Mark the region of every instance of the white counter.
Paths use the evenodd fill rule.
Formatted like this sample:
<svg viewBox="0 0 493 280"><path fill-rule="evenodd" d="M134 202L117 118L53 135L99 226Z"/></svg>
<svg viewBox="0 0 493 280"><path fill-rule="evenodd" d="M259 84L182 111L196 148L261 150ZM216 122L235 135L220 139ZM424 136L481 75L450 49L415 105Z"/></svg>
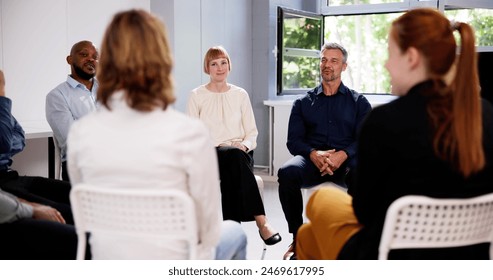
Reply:
<svg viewBox="0 0 493 280"><path fill-rule="evenodd" d="M54 135L50 127L46 121L28 121L18 120L25 132L26 146L22 152L14 156L12 168L18 171L20 175L38 176L47 177L54 177L53 172L50 172L50 166L55 167L55 157L53 145L51 142L52 147L50 150L50 138Z"/></svg>

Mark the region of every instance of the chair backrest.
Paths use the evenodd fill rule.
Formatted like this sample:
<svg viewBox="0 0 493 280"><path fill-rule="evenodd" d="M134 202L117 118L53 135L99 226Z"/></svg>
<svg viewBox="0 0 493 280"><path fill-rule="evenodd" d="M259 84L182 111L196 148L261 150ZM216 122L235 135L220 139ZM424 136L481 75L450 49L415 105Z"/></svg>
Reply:
<svg viewBox="0 0 493 280"><path fill-rule="evenodd" d="M483 243L490 243L490 258L493 258L493 193L476 197L463 199L443 199L412 195L399 198L392 203L387 211L379 248L379 259L387 259L389 251L393 249L420 248L439 248L465 246Z"/></svg>
<svg viewBox="0 0 493 280"><path fill-rule="evenodd" d="M80 184L73 187L70 196L78 239L77 259L84 259L86 246L86 233L126 236L133 239L154 240L169 242L184 242L188 245L189 259L195 259L197 252L198 234L195 207L192 199L187 193L177 190L170 190L110 189Z"/></svg>

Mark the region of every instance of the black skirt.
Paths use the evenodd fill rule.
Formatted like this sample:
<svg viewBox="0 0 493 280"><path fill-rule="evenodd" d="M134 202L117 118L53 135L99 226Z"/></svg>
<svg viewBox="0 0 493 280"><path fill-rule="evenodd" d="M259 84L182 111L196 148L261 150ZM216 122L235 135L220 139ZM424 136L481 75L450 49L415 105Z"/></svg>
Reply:
<svg viewBox="0 0 493 280"><path fill-rule="evenodd" d="M220 176L220 181L222 208L224 220L233 220L238 222L247 221L253 221L255 215L265 215L265 211L262 200L255 177L253 173L253 151L246 153L237 148L229 146L216 147L219 166Z"/></svg>

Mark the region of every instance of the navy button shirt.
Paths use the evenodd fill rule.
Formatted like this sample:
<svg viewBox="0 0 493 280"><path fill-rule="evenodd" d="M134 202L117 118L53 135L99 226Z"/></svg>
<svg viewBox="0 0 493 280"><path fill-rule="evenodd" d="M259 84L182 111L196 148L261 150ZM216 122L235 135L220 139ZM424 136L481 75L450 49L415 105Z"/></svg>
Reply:
<svg viewBox="0 0 493 280"><path fill-rule="evenodd" d="M288 149L292 155L301 155L307 158L312 150L326 150L330 149L343 150L347 153L349 158L346 162L349 167L354 167L355 163L357 135L360 126L365 117L371 110L371 105L365 97L355 91L348 88L341 82L337 93L331 96L326 96L323 92L323 88L321 84L294 102L289 120L287 144Z"/></svg>

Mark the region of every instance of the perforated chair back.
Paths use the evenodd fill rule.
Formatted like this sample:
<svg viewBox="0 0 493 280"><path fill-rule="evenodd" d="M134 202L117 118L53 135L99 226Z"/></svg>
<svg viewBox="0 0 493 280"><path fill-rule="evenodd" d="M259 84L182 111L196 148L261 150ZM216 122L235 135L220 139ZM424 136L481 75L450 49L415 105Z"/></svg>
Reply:
<svg viewBox="0 0 493 280"><path fill-rule="evenodd" d="M441 199L410 195L399 198L392 203L387 211L379 248L379 259L387 259L389 251L393 249L428 248L440 248L465 246L483 243L490 243L490 260L493 255L493 193L472 198L462 199Z"/></svg>
<svg viewBox="0 0 493 280"><path fill-rule="evenodd" d="M133 239L156 240L167 242L185 242L188 246L188 259L196 259L198 238L197 224L194 204L192 199L187 193L176 190L136 190L99 188L81 184L73 187L70 196L78 239L77 259L84 259L86 247L86 233L100 233L109 236L125 236Z"/></svg>

